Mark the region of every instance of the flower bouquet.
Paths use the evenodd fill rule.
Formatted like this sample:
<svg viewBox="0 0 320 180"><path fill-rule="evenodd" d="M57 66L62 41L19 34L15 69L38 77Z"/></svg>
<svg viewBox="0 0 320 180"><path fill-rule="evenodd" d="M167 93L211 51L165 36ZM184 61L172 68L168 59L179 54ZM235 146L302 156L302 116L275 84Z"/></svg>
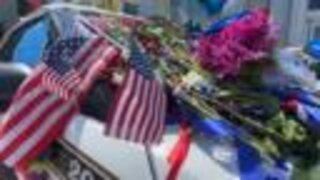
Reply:
<svg viewBox="0 0 320 180"><path fill-rule="evenodd" d="M188 43L182 30L172 30L177 27L168 22L156 20L142 26L137 31L137 36L164 81L176 103L175 109L182 114L187 115L186 111L197 114L201 122L205 119L222 119L235 126L242 132L239 138L256 148L267 160L290 159L296 164L301 166L312 165L317 162L318 152L317 144L319 137L314 129L298 115L292 106L297 106L288 100L296 86L306 87L302 80L296 84L295 73L282 65L286 63L286 58L281 58L280 53L275 50L278 37L278 29L272 19L268 10L261 8L259 9L251 10L227 26L211 34L203 34L193 43L193 47Z"/></svg>

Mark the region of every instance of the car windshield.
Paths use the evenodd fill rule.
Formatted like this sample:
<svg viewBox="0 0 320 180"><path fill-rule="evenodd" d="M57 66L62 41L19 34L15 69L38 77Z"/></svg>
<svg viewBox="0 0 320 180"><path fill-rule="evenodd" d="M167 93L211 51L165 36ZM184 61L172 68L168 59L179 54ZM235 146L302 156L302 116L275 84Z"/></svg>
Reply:
<svg viewBox="0 0 320 180"><path fill-rule="evenodd" d="M13 52L12 61L26 64L31 67L32 67L36 66L39 62L41 57L49 38L48 35L48 22L46 19L40 21L36 23L32 26L25 30L25 31L21 38L17 44Z"/></svg>
<svg viewBox="0 0 320 180"><path fill-rule="evenodd" d="M10 33L2 49L0 49L0 57L1 61L6 62L15 62L22 63L31 67L35 67L40 61L43 52L45 48L52 40L54 33L54 28L50 28L51 24L50 20L44 16L41 16L30 21L24 24Z"/></svg>

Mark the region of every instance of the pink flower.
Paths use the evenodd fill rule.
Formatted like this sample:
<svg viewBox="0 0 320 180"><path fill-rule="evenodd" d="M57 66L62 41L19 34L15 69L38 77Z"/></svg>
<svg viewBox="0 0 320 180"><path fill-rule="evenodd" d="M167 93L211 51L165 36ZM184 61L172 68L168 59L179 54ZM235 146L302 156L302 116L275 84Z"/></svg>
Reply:
<svg viewBox="0 0 320 180"><path fill-rule="evenodd" d="M222 31L212 35L202 37L198 40L198 44L196 48L196 54L201 65L206 69L215 73L217 76L222 78L226 76L234 76L238 74L242 66L248 62L256 60L269 54L279 39L278 27L273 22L267 9L261 8L250 11L250 13L222 30Z"/></svg>

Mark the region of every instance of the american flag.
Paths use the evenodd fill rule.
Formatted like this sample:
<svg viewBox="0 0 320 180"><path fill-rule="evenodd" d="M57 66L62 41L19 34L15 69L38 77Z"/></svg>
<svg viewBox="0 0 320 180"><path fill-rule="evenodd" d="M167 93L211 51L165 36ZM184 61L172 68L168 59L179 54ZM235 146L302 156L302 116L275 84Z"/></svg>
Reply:
<svg viewBox="0 0 320 180"><path fill-rule="evenodd" d="M35 70L23 83L18 90L9 109L0 123L0 161L8 166L21 167L28 165L28 162L40 154L43 150L49 146L51 142L62 136L63 131L74 115L79 112L78 103L86 94L82 93L77 96L73 96L68 100L63 99L56 93L48 91L47 87L42 84L43 77L53 71L52 67L48 67L49 61L39 65ZM110 45L104 38L97 37L84 40L75 40L76 46L64 46L68 49L72 49L67 54L61 57L69 57L74 61L72 65L77 74L77 77L84 81L88 79L93 81L95 64L101 62L106 62L106 66L112 61L116 59L120 53L118 49ZM54 52L56 47L60 47L61 44L57 43L52 49ZM66 69L61 70L63 75L68 73ZM55 53L49 52L44 56L51 56ZM61 78L57 76L57 82ZM43 57L49 59L53 57ZM61 43L66 42L61 40ZM68 66L68 69L72 68Z"/></svg>
<svg viewBox="0 0 320 180"><path fill-rule="evenodd" d="M114 102L110 110L107 118L106 133L110 136L134 142L146 144L157 143L161 140L164 130L164 122L166 110L166 101L167 101L165 93L162 87L154 76L150 60L140 51L140 47L134 39L131 44L131 56L129 60L130 67L122 84Z"/></svg>
<svg viewBox="0 0 320 180"><path fill-rule="evenodd" d="M72 57L80 47L81 47L85 40L85 38L73 38L59 41L55 46L53 46L43 60L43 61L46 66L47 70L42 76L42 83L51 91L55 92L65 99L70 99L71 95L76 95L78 88L81 83L81 78L79 73L75 70Z"/></svg>

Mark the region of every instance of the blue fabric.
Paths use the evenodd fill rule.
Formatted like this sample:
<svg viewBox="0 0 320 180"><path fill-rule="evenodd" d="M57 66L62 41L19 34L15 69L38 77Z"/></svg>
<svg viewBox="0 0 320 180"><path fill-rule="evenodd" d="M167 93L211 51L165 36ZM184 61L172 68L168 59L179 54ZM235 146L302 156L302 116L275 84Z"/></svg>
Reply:
<svg viewBox="0 0 320 180"><path fill-rule="evenodd" d="M192 126L195 131L203 133L211 137L217 137L221 138L232 139L236 145L237 150L238 164L239 172L241 180L255 180L259 179L276 180L288 180L290 176L287 170L281 162L273 167L268 168L262 165L263 160L260 155L258 151L253 147L244 141L244 133L243 131L227 121L218 119L201 119L201 117L195 113L190 113L191 111L188 113L184 112L185 116L187 113L187 119ZM280 171L283 175L279 175Z"/></svg>
<svg viewBox="0 0 320 180"><path fill-rule="evenodd" d="M200 132L213 137L225 138L229 138L233 139L238 146L237 147L238 167L241 180L254 180L261 179L266 176L266 170L261 166L262 162L259 152L241 139L242 134L240 130L236 127L226 121L220 120L209 119L205 120L198 120L200 119L194 120L194 118L191 122L193 128Z"/></svg>
<svg viewBox="0 0 320 180"><path fill-rule="evenodd" d="M299 101L303 103L308 105L313 106L320 108L320 102L318 97L316 97L313 95L307 92L299 91L297 91L295 96L296 96Z"/></svg>
<svg viewBox="0 0 320 180"><path fill-rule="evenodd" d="M238 145L238 149L237 153L238 157L238 162L240 175L240 179L243 180L287 180L291 179L292 174L292 170L289 166L288 168L289 163L288 162L281 159L276 160L276 162L274 166L270 166L263 165L263 160L257 150L255 149L251 146L239 140Z"/></svg>
<svg viewBox="0 0 320 180"><path fill-rule="evenodd" d="M313 57L319 60L320 60L320 40L314 40L310 41L306 46L305 49L306 53L307 53Z"/></svg>
<svg viewBox="0 0 320 180"><path fill-rule="evenodd" d="M289 162L282 159L278 159L276 162L276 164L271 170L268 174L267 180L290 180L292 176L293 172L293 167L292 163Z"/></svg>
<svg viewBox="0 0 320 180"><path fill-rule="evenodd" d="M49 38L48 35L49 29L49 25L47 20L42 20L28 29L26 31L18 43L16 48L13 54L13 62L19 62L23 63L32 67L36 66L40 61L41 57Z"/></svg>
<svg viewBox="0 0 320 180"><path fill-rule="evenodd" d="M244 141L245 137L245 132L231 123L225 120L217 119L203 119L200 115L195 112L193 108L188 106L181 101L177 101L177 105L178 104L182 113L185 118L196 132L200 132L210 137L215 137L231 139L235 144L237 149L238 165L240 177L241 180L255 180L259 179L268 180L290 180L291 172L284 165L283 161L279 161L279 163L271 167L267 167L263 165L263 160L258 151L248 143Z"/></svg>
<svg viewBox="0 0 320 180"><path fill-rule="evenodd" d="M240 12L228 17L222 19L216 22L216 21L211 24L208 28L204 30L203 35L211 35L219 32L225 28L226 27L238 20L245 16L250 12L246 10L241 12Z"/></svg>
<svg viewBox="0 0 320 180"><path fill-rule="evenodd" d="M275 165L273 166L266 166L262 164L263 160L257 151L252 147L245 143L239 141L238 146L238 153L237 151L240 176L240 180L255 180L259 179L264 180L287 180L291 179L292 174L292 170L289 166L288 168L289 163L287 161L281 160L277 160Z"/></svg>
<svg viewBox="0 0 320 180"><path fill-rule="evenodd" d="M305 121L311 128L318 131L320 128L320 103L319 98L316 97L312 94L308 92L298 89L275 89L271 92L276 95L281 99L285 99L292 98L296 99L302 107L302 111L307 115L306 119L300 119ZM299 112L296 112L299 118L305 117L302 114L300 117Z"/></svg>
<svg viewBox="0 0 320 180"><path fill-rule="evenodd" d="M286 180L290 179L291 174L290 170L286 167L285 161L277 161L276 165L272 167L263 166L263 160L259 153L256 149L245 142L239 137L243 137L243 132L236 127L226 121L222 120L206 119L208 120L201 120L197 119L199 120L192 121L193 128L198 131L205 134L213 137L228 138L232 138L236 144L237 150L238 164L240 179L243 180L255 180L259 179L274 180Z"/></svg>
<svg viewBox="0 0 320 180"><path fill-rule="evenodd" d="M303 109L307 115L307 118L306 123L313 129L317 131L320 129L320 108L318 107L311 106L306 104L301 104L303 107Z"/></svg>
<svg viewBox="0 0 320 180"><path fill-rule="evenodd" d="M200 132L212 137L220 137L224 138L241 139L239 138L243 136L242 131L231 123L227 121L220 119L203 119L202 117L187 106L183 105L183 103L177 103L182 107L183 115L185 118L191 125L196 131Z"/></svg>
<svg viewBox="0 0 320 180"><path fill-rule="evenodd" d="M203 7L210 16L213 15L220 13L222 10L227 1L228 0L200 0L200 2L203 6Z"/></svg>
<svg viewBox="0 0 320 180"><path fill-rule="evenodd" d="M249 145L239 140L238 145L238 149L237 153L238 159L238 164L240 175L241 180L254 180L265 179L266 175L266 173L265 169L261 166L262 162L262 160L259 154L256 149L255 149Z"/></svg>
<svg viewBox="0 0 320 180"><path fill-rule="evenodd" d="M199 120L192 122L193 127L196 129L196 130L208 135L208 136L226 138L236 138L240 136L240 131L231 124L225 121L221 120L212 119L209 119L205 120Z"/></svg>

